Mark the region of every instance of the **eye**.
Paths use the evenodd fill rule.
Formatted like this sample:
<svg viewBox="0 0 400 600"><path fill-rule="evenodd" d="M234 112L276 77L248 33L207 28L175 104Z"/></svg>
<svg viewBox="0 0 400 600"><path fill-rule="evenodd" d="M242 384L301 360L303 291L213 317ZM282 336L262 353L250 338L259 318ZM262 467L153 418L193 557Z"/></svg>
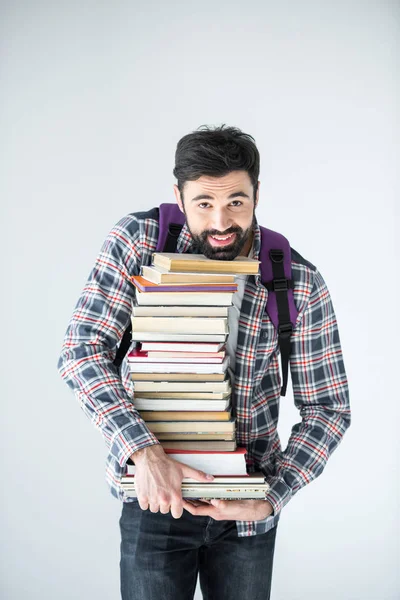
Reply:
<svg viewBox="0 0 400 600"><path fill-rule="evenodd" d="M208 205L209 207L209 203L207 202L202 202L198 204L199 209L200 208L204 208L204 205Z"/></svg>
<svg viewBox="0 0 400 600"><path fill-rule="evenodd" d="M234 205L232 206L237 207L243 205L243 202L238 200L233 200L235 201L232 201L231 205Z"/></svg>

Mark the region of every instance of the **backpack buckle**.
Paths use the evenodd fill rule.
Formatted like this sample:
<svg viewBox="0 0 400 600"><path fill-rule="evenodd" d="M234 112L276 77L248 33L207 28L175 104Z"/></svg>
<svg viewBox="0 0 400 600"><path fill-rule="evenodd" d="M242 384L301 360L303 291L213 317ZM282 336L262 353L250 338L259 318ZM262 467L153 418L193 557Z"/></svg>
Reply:
<svg viewBox="0 0 400 600"><path fill-rule="evenodd" d="M291 322L287 323L281 324L278 326L278 332L279 336L286 337L290 337L290 336L293 331L293 326Z"/></svg>
<svg viewBox="0 0 400 600"><path fill-rule="evenodd" d="M284 254L282 250L278 249L272 249L271 251L270 249L269 255L272 262L277 263L282 263L284 259Z"/></svg>
<svg viewBox="0 0 400 600"><path fill-rule="evenodd" d="M288 284L288 280L285 278L279 278L281 279L276 279L272 280L272 287L274 292L277 292L286 291L289 289Z"/></svg>
<svg viewBox="0 0 400 600"><path fill-rule="evenodd" d="M174 223L170 223L168 228L168 232L175 237L178 237L182 229L182 227L180 224Z"/></svg>

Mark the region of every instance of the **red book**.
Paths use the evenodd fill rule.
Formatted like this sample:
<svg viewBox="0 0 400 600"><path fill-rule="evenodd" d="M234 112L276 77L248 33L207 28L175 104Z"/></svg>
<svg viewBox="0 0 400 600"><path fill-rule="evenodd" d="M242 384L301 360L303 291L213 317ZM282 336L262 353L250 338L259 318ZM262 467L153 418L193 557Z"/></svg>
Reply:
<svg viewBox="0 0 400 600"><path fill-rule="evenodd" d="M134 363L180 363L197 364L206 363L208 364L221 363L225 357L225 352L218 353L211 353L203 358L201 354L189 353L150 352L150 353L142 351L138 349L133 349L128 355L129 362Z"/></svg>
<svg viewBox="0 0 400 600"><path fill-rule="evenodd" d="M142 292L237 292L237 284L174 284L176 285L168 284L158 284L151 282L140 276L132 276L130 279L133 284Z"/></svg>
<svg viewBox="0 0 400 600"><path fill-rule="evenodd" d="M240 447L233 451L229 452L209 451L198 451L174 450L164 449L167 454L172 458L187 465L213 475L224 476L243 476L247 474L246 461L245 459L246 449ZM127 463L127 475L133 475L135 472L135 466Z"/></svg>
<svg viewBox="0 0 400 600"><path fill-rule="evenodd" d="M225 349L224 343L212 342L207 343L197 342L141 342L141 351L160 351L167 352L171 351L178 352L176 351L189 352L207 352L211 353L218 352Z"/></svg>

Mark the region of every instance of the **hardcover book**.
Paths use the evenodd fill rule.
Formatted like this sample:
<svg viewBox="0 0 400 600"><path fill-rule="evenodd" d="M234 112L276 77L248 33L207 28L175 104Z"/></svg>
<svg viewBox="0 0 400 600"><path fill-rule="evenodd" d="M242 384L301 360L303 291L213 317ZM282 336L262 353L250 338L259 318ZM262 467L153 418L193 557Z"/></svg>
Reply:
<svg viewBox="0 0 400 600"><path fill-rule="evenodd" d="M199 254L160 253L159 253L153 253L153 265L161 267L171 272L191 272L214 273L231 273L255 275L259 273L259 261L247 257L239 256L230 261L226 260L213 260Z"/></svg>
<svg viewBox="0 0 400 600"><path fill-rule="evenodd" d="M157 284L149 281L140 276L132 276L130 279L133 284L142 292L154 293L167 292L184 292L182 293L191 292L237 292L237 284L223 284L189 283L185 284L181 283Z"/></svg>
<svg viewBox="0 0 400 600"><path fill-rule="evenodd" d="M147 280L157 284L185 283L228 284L235 283L235 275L217 273L213 274L205 274L200 272L194 273L187 272L177 273L170 272L162 267L158 267L153 265L154 266L141 266L141 275Z"/></svg>

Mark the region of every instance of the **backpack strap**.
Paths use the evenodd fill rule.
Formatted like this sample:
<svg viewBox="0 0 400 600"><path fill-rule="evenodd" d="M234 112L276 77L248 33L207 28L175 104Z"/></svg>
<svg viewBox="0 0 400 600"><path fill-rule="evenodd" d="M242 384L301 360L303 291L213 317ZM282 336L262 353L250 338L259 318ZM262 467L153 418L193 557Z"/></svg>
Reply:
<svg viewBox="0 0 400 600"><path fill-rule="evenodd" d="M177 204L164 203L159 206L159 232L156 252L166 252L175 253L178 239L185 221L185 216L180 210ZM130 321L123 335L113 363L118 368L119 368L132 343L132 325Z"/></svg>
<svg viewBox="0 0 400 600"><path fill-rule="evenodd" d="M185 217L179 208L177 204L164 203L159 206L159 229L158 240L156 248L156 252L168 252L172 253L176 252L177 242L183 226L185 222Z"/></svg>
<svg viewBox="0 0 400 600"><path fill-rule="evenodd" d="M281 355L282 379L281 395L285 397L287 388L290 352L291 348L290 341L291 334L295 326L298 313L294 300L293 290L294 286L291 271L291 250L288 240L280 234L260 226L261 238L260 261L261 281L269 291L266 310L273 324L278 332L278 343Z"/></svg>

